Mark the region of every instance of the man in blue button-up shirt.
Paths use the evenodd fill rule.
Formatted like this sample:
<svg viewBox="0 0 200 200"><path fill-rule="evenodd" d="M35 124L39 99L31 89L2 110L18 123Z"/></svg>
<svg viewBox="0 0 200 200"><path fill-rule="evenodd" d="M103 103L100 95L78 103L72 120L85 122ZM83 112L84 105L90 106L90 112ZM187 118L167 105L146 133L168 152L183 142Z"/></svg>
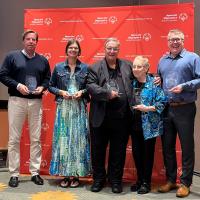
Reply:
<svg viewBox="0 0 200 200"><path fill-rule="evenodd" d="M176 197L185 197L189 195L190 191L190 185L192 184L192 180L194 165L194 122L196 111L195 102L197 98L197 89L200 88L200 57L195 53L187 51L184 47L184 33L179 30L175 29L169 31L167 39L168 39L169 54L162 57L159 62L158 68L158 72L161 77L163 88L168 99L168 105L166 109L164 120L164 134L162 138L164 159L166 170L166 174L168 181L167 183L159 188L159 192L167 192L176 188L177 169L176 150L175 149L177 132L180 140L182 151L182 167L181 184L176 193Z"/></svg>

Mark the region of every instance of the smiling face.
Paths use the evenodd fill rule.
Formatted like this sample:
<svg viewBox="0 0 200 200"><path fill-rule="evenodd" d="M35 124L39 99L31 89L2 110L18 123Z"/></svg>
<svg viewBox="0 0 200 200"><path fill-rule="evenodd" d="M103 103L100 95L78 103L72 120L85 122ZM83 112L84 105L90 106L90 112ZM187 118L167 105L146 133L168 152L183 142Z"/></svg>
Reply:
<svg viewBox="0 0 200 200"><path fill-rule="evenodd" d="M173 57L177 56L182 50L184 47L184 34L181 32L175 31L173 32L169 32L168 37L168 45L170 52Z"/></svg>
<svg viewBox="0 0 200 200"><path fill-rule="evenodd" d="M143 77L145 77L148 71L149 67L148 59L141 56L138 56L134 59L133 64L132 71L134 75L137 79Z"/></svg>
<svg viewBox="0 0 200 200"><path fill-rule="evenodd" d="M107 61L115 61L117 59L119 52L119 47L120 45L118 40L112 40L108 41L105 45L105 56Z"/></svg>
<svg viewBox="0 0 200 200"><path fill-rule="evenodd" d="M34 53L37 45L37 37L35 33L29 33L27 34L26 34L23 40L23 42L24 48L27 53L32 54Z"/></svg>
<svg viewBox="0 0 200 200"><path fill-rule="evenodd" d="M79 55L80 50L78 45L75 41L74 43L70 44L67 49L66 53L68 57L75 58L77 58Z"/></svg>

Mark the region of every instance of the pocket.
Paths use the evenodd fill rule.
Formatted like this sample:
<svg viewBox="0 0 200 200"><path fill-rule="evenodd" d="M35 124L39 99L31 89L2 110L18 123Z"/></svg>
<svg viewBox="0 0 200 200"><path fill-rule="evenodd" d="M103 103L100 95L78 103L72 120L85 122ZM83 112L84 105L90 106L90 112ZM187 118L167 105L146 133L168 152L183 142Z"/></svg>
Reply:
<svg viewBox="0 0 200 200"><path fill-rule="evenodd" d="M80 86L80 89L83 89L84 85L86 81L86 78L87 74L85 73L80 73L76 75L76 79Z"/></svg>
<svg viewBox="0 0 200 200"><path fill-rule="evenodd" d="M70 77L70 73L65 71L60 71L62 72L58 72L57 75L57 84L58 88L62 89L66 89L67 85L67 83Z"/></svg>
<svg viewBox="0 0 200 200"><path fill-rule="evenodd" d="M88 75L84 73L80 73L79 75L78 73L78 77L82 80L85 80L86 76Z"/></svg>
<svg viewBox="0 0 200 200"><path fill-rule="evenodd" d="M62 78L67 76L68 73L66 72L57 72L58 77Z"/></svg>

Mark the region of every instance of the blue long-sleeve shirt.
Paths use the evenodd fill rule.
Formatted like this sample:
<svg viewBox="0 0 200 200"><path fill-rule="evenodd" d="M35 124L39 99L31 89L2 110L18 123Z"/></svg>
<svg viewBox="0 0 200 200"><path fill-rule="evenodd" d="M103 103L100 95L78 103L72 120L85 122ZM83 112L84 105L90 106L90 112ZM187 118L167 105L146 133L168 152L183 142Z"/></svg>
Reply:
<svg viewBox="0 0 200 200"><path fill-rule="evenodd" d="M190 52L185 49L184 49L179 53L181 54L177 55L174 59L169 53L161 58L158 65L158 74L161 76L162 80L162 85L169 102L194 102L197 98L197 89L200 88L200 57L196 54L192 52ZM171 93L168 91L173 87L178 85L181 85L183 89L182 93L177 94Z"/></svg>

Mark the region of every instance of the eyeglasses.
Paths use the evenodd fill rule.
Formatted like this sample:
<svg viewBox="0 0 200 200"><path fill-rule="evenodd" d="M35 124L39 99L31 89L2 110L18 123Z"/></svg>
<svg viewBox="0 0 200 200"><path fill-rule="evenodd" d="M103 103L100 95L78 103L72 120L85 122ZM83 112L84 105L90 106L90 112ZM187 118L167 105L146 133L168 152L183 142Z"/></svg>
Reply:
<svg viewBox="0 0 200 200"><path fill-rule="evenodd" d="M138 65L133 65L132 69L141 69L145 66Z"/></svg>
<svg viewBox="0 0 200 200"><path fill-rule="evenodd" d="M184 41L183 40L185 39L179 38L172 38L170 39L167 40L171 43Z"/></svg>
<svg viewBox="0 0 200 200"><path fill-rule="evenodd" d="M119 48L115 47L107 47L106 50L109 51L115 51L115 52L119 51Z"/></svg>
<svg viewBox="0 0 200 200"><path fill-rule="evenodd" d="M74 49L75 50L79 50L79 48L77 47L68 47L68 49L73 50Z"/></svg>

